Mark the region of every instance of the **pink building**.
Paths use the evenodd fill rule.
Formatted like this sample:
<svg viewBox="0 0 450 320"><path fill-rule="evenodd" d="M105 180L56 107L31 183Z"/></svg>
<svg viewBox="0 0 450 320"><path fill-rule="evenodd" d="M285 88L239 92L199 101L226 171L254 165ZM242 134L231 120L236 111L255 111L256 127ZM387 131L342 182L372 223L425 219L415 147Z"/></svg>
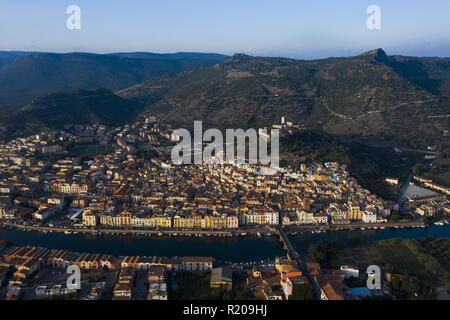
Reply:
<svg viewBox="0 0 450 320"><path fill-rule="evenodd" d="M238 220L237 216L227 216L227 228L229 229L238 228Z"/></svg>

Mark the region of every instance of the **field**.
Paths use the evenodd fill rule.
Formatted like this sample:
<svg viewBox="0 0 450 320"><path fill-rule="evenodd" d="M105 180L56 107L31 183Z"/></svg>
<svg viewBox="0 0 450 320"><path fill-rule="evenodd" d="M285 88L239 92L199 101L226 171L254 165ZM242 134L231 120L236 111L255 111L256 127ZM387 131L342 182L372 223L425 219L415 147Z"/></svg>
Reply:
<svg viewBox="0 0 450 320"><path fill-rule="evenodd" d="M444 158L442 159L437 159L433 161L433 163L435 167L431 170L430 170L426 176L431 179L436 183L449 187L450 185L450 158Z"/></svg>
<svg viewBox="0 0 450 320"><path fill-rule="evenodd" d="M385 271L389 270L394 273L405 274L427 278L446 284L450 283L450 239L440 239L428 238L416 240L393 239L381 241L367 246L350 248L346 248L340 251L336 260L336 265L342 265L346 264L359 266L363 271L368 265L374 264L379 265Z"/></svg>
<svg viewBox="0 0 450 320"><path fill-rule="evenodd" d="M445 270L450 271L450 243L449 239L437 239L430 241L427 239L420 239L419 242L426 252L435 258L437 261Z"/></svg>
<svg viewBox="0 0 450 320"><path fill-rule="evenodd" d="M356 265L360 267L366 267L372 264L381 265L385 265L389 264L395 267L394 272L402 273L407 272L410 274L416 274L421 273L422 266L407 247L403 243L393 244L382 241L366 247L347 248L339 253L337 261L341 265L345 264Z"/></svg>
<svg viewBox="0 0 450 320"><path fill-rule="evenodd" d="M450 167L446 169L438 174L427 176L430 178L436 183L446 186L450 186Z"/></svg>
<svg viewBox="0 0 450 320"><path fill-rule="evenodd" d="M210 274L209 272L191 273L179 272L169 277L168 285L168 289L169 299L179 300L202 299L208 299L211 295L212 291L209 285Z"/></svg>

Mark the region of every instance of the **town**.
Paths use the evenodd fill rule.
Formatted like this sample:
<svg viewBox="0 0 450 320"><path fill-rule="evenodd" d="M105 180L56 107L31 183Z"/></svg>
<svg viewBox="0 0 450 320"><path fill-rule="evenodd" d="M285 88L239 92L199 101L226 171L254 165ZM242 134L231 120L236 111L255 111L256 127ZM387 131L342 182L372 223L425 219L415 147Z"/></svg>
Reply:
<svg viewBox="0 0 450 320"><path fill-rule="evenodd" d="M172 128L155 116L147 116L142 121L116 128L99 125L65 125L63 129L12 140L0 146L0 221L3 227L49 232L113 234L128 233L161 235L167 233L173 234L230 236L248 233L278 235L288 255L256 263L216 262L213 257L159 257L133 256L117 257L108 254L80 253L57 249L34 247L18 247L2 243L0 273L5 299L45 299L50 298L131 300L162 300L184 298L181 292L174 289L193 277L219 298L231 295L243 299L281 300L300 296L305 299L344 300L386 294L386 288L369 292L364 286L355 289L346 286L346 279L354 277L363 282L370 276L355 266L343 265L338 269L321 268L319 263L299 256L284 233L310 227L314 229L356 227L364 229L371 225L384 229L389 224L390 216L399 211L399 203L381 199L360 185L348 172L346 166L336 162L305 162L296 167L287 166L265 175L274 168L259 164L204 164L181 165L169 161L173 145ZM402 205L421 216L431 216L449 212L448 189L422 177L413 177L416 181L437 192L423 197L408 195ZM83 285L81 290L65 287L66 270L71 264L83 269ZM300 129L283 118L280 125L272 126L287 134ZM394 185L399 183L397 178L387 177L386 181ZM409 226L424 226L420 221L410 221Z"/></svg>
<svg viewBox="0 0 450 320"><path fill-rule="evenodd" d="M298 295L303 299L342 300L346 299L355 300L367 295L384 293L384 288L372 293L366 288L351 289L345 285L345 279L354 278L367 280L368 275L351 266L343 266L338 270L321 269L319 263L306 262L306 273L300 271L295 261L279 258L254 265L236 263L217 266L212 257L191 257L171 258L128 256L121 258L105 254L80 254L64 250L51 250L43 248L7 246L3 240L0 244L0 286L0 298L8 300L27 299L70 299L93 300L167 300L171 293L175 298L179 293L183 297L183 292L177 292L176 286L183 288L183 278L190 274L197 281L206 281L206 290L210 290L220 298L233 292L239 292L234 298L268 300L286 300L292 295ZM78 266L82 271L81 288L77 290L68 286L66 268L72 265Z"/></svg>
<svg viewBox="0 0 450 320"><path fill-rule="evenodd" d="M261 174L273 168L261 165L234 165L230 164L176 165L163 157L171 154L170 128L161 124L155 117L148 117L144 122L113 129L102 126L66 126L67 129L13 140L1 146L0 219L9 221L24 222L52 226L96 228L96 227L202 229L218 230L223 229L232 230L244 226L260 225L325 224L347 224L351 222L375 223L387 221L392 210L398 210L397 204L391 201L384 201L360 186L343 165L336 162L301 164L299 168L282 168L274 174L269 175ZM113 149L90 157L85 155L91 148ZM69 157L67 149L80 155Z"/></svg>

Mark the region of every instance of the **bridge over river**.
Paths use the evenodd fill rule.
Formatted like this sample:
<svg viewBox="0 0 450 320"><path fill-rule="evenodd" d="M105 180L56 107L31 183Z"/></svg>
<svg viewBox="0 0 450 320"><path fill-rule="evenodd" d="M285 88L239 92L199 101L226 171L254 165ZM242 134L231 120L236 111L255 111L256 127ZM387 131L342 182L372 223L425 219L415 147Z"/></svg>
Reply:
<svg viewBox="0 0 450 320"><path fill-rule="evenodd" d="M279 239L283 246L283 249L287 252L287 256L288 260L295 261L296 261L298 266L300 270L304 270L304 267L303 262L300 256L296 250L294 248L286 234L281 226L277 226L270 229L279 236Z"/></svg>

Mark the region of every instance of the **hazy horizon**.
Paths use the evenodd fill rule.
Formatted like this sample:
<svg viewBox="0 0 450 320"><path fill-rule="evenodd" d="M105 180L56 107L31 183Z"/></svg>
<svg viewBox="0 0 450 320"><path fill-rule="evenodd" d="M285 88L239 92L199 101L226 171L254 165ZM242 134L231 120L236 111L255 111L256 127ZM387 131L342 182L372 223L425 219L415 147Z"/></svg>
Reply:
<svg viewBox="0 0 450 320"><path fill-rule="evenodd" d="M450 54L445 56L440 56L436 55L434 56L402 54L403 53L392 53L388 52L382 48L372 48L364 51L358 52L353 53L355 54L341 55L320 56L314 57L298 57L275 55L265 55L251 54L241 51L229 54L218 52L187 51L166 52L144 51L119 51L103 52L81 51L59 51L61 52L53 51L37 51L15 50L0 50L0 52L16 52L37 53L41 54L45 53L52 54L94 54L101 55L124 54L138 53L155 54L161 55L178 54L184 53L188 54L190 53L199 54L213 54L222 55L230 57L236 54L244 54L255 57L262 57L285 58L299 60L308 60L349 57L356 56L372 50L379 49L383 49L388 56L404 56L430 58L450 58Z"/></svg>
<svg viewBox="0 0 450 320"><path fill-rule="evenodd" d="M284 0L280 1L260 0L218 2L205 0L191 1L163 1L141 2L133 5L125 1L86 0L68 1L45 0L39 1L25 0L21 1L3 0L0 6L0 51L33 51L63 53L72 52L106 53L127 52L148 52L159 53L182 52L200 52L230 55L237 52L257 56L284 57L298 59L315 59L356 55L377 48L382 48L390 55L450 57L450 25L447 20L450 13L450 1L440 0L430 2L398 0L394 2L385 0L349 0L344 3L329 0L318 3L304 1ZM65 24L70 15L66 12L68 7L74 4L81 8L81 30L69 30ZM370 5L378 5L381 11L381 29L369 30L365 24L370 15L366 11Z"/></svg>

